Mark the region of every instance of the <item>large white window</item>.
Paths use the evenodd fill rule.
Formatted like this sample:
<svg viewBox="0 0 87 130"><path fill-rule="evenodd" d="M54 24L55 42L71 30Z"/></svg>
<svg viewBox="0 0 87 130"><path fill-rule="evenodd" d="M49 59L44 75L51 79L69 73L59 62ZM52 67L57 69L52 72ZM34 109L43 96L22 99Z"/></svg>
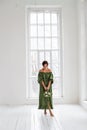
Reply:
<svg viewBox="0 0 87 130"><path fill-rule="evenodd" d="M62 75L62 43L61 34L62 36L61 29L61 9L59 8L53 8L49 7L51 8L27 8L27 46L27 98L34 99L38 98L39 89L39 85L37 81L37 75L40 68L41 70L42 66L42 62L43 60L47 60L49 64L49 69L50 67L52 71L54 76L53 93L53 97L55 98L62 97L63 95Z"/></svg>

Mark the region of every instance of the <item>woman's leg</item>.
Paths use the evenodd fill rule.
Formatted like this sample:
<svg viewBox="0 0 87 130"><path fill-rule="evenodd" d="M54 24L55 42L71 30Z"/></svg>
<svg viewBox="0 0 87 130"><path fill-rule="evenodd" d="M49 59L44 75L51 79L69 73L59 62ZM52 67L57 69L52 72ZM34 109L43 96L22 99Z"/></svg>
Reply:
<svg viewBox="0 0 87 130"><path fill-rule="evenodd" d="M44 109L44 114L47 114L46 109Z"/></svg>
<svg viewBox="0 0 87 130"><path fill-rule="evenodd" d="M49 102L48 103L48 109L49 107L50 116L54 116L51 110L51 108Z"/></svg>

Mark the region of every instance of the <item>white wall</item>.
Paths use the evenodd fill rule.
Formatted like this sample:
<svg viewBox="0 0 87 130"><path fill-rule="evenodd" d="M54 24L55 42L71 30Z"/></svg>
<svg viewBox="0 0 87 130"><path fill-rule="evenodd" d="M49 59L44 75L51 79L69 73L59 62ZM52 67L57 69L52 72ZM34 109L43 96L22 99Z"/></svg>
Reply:
<svg viewBox="0 0 87 130"><path fill-rule="evenodd" d="M12 0L7 0L9 1L4 0L0 2L0 104L22 104L26 103L26 49L25 20L25 5L35 4L35 0ZM76 0L37 0L36 2L37 4L46 5L61 5L63 9L63 37L64 57L64 70L63 75L64 73L63 79L64 95L64 99L63 103L77 103L79 99L79 95L78 88L79 88L78 83L78 30L77 23L78 25L77 18L77 5Z"/></svg>
<svg viewBox="0 0 87 130"><path fill-rule="evenodd" d="M78 0L78 13L79 23L78 21L79 28L78 33L79 31L79 98L80 104L87 108L87 35L86 33L87 29L86 25L87 27L87 0Z"/></svg>

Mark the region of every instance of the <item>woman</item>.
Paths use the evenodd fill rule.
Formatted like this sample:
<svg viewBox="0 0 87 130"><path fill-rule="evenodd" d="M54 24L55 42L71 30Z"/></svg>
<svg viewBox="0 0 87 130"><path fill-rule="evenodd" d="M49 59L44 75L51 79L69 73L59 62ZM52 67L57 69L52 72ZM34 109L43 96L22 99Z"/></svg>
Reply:
<svg viewBox="0 0 87 130"><path fill-rule="evenodd" d="M38 109L44 109L44 114L47 114L46 109L49 109L50 116L54 116L51 110L52 109L53 109L52 94L52 88L53 78L53 74L51 70L51 69L48 68L48 62L47 61L43 61L42 64L43 68L39 70L38 77L38 83L40 84L39 99L39 105Z"/></svg>

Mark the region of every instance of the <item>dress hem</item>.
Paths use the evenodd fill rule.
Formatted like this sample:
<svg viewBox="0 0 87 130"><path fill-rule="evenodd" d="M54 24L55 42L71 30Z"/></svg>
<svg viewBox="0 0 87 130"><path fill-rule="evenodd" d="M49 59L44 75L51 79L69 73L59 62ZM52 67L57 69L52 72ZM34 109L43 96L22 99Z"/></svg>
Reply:
<svg viewBox="0 0 87 130"><path fill-rule="evenodd" d="M46 108L40 108L40 107L37 109L50 109L48 107ZM52 106L51 109L54 109Z"/></svg>

